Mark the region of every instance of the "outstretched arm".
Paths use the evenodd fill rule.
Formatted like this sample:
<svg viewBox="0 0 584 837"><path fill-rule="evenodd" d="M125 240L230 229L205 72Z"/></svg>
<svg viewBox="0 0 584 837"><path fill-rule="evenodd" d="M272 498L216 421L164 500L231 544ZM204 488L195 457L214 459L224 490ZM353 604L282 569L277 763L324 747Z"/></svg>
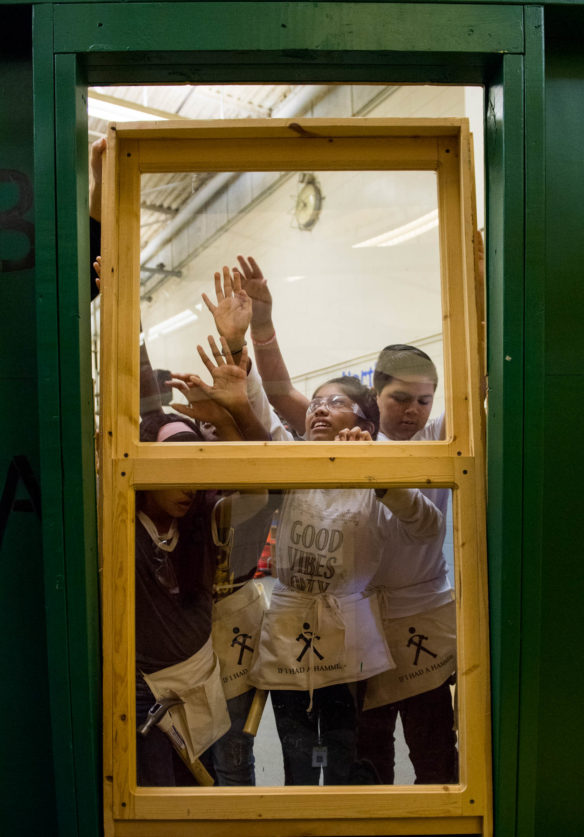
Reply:
<svg viewBox="0 0 584 837"><path fill-rule="evenodd" d="M89 209L90 217L101 223L102 176L102 170L103 154L106 149L106 138L104 137L92 143L90 154L91 180L89 196Z"/></svg>
<svg viewBox="0 0 584 837"><path fill-rule="evenodd" d="M102 164L103 154L106 149L106 139L103 138L92 143L90 154L91 179L89 195L90 229L90 271L91 287L90 292L92 301L99 294L99 284L97 280L98 272L95 261L101 251L101 210L102 188Z"/></svg>
<svg viewBox="0 0 584 837"><path fill-rule="evenodd" d="M414 541L425 542L440 537L444 538L444 530L445 522L442 514L436 506L421 492L417 489L409 489L391 488L389 489L376 489L376 493L380 502L388 508L398 523L398 531L406 541Z"/></svg>
<svg viewBox="0 0 584 837"><path fill-rule="evenodd" d="M252 315L252 302L242 285L240 273L234 268L233 277L228 267L224 266L222 270L223 280L220 271L214 273L216 304L204 293L202 295L203 301L213 316L218 333L225 341L233 359L239 361L246 343L245 337Z"/></svg>
<svg viewBox="0 0 584 837"><path fill-rule="evenodd" d="M232 274L228 267L224 266L221 272L214 273L216 304L204 293L203 300L213 316L218 333L225 339L236 363L240 358L246 342L245 338L252 316L252 302L243 285L250 286L249 282L235 267ZM265 392L259 384L259 380L248 363L248 396L254 410L266 428L270 428L273 439L279 435L282 427L269 407ZM299 432L304 433L305 398L299 392L298 394L302 400L298 422ZM243 260L242 261L249 273L253 269ZM283 409L282 414L288 419L288 412ZM284 367L286 378L289 375ZM256 346L256 360L258 355Z"/></svg>
<svg viewBox="0 0 584 837"><path fill-rule="evenodd" d="M309 400L293 386L292 382L278 343L272 317L272 297L267 282L259 266L253 257L246 259L241 254L238 258L242 279L240 284L252 301L251 334L257 367L266 393L270 402L280 415L284 417L301 436L305 429L305 416Z"/></svg>

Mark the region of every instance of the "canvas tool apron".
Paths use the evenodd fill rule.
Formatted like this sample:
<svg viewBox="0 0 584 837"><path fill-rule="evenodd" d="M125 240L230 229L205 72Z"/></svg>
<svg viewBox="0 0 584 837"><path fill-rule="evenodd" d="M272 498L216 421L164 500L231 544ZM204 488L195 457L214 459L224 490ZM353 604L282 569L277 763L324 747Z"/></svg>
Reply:
<svg viewBox="0 0 584 837"><path fill-rule="evenodd" d="M377 596L373 594L357 593L336 598L331 594L307 595L288 588L275 588L272 594L270 607L264 614L258 646L254 653L248 677L252 684L263 689L313 690L321 687L364 679L392 667L394 663L383 634Z"/></svg>
<svg viewBox="0 0 584 837"><path fill-rule="evenodd" d="M377 675L369 680L363 706L365 710L392 703L435 689L456 672L456 609L455 600L444 605L422 613L395 619L383 618L383 624L386 640L397 667Z"/></svg>
<svg viewBox="0 0 584 837"><path fill-rule="evenodd" d="M203 647L188 659L150 674L142 675L157 700L169 697L179 698L184 702L170 708L167 714L185 742L189 757L193 761L197 758L227 731L231 724L221 683L219 662L213 652L211 637Z"/></svg>
<svg viewBox="0 0 584 837"><path fill-rule="evenodd" d="M226 699L236 697L254 687L248 680L248 672L253 652L258 642L263 614L266 607L265 594L262 585L250 580L230 595L217 601L213 607L213 619L212 636L214 649L219 659L221 678Z"/></svg>

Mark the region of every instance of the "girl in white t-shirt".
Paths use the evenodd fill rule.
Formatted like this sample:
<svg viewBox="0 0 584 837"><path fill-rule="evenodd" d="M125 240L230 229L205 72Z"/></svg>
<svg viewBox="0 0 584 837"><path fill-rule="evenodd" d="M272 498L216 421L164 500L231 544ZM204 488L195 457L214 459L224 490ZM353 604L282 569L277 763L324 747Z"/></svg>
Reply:
<svg viewBox="0 0 584 837"><path fill-rule="evenodd" d="M324 784L345 784L351 780L351 768L355 760L355 689L350 685L394 666L383 633L376 594L364 592L378 569L386 542L405 543L434 537L442 525L442 514L416 490L398 489L376 492L371 489L310 489L287 491L281 501L276 540L277 579L250 671L250 680L260 688L270 689L278 732L282 743L286 784L319 784L322 769ZM306 441L368 441L375 437L378 427L378 410L374 395L355 378L345 377L329 381L316 391L306 413Z"/></svg>

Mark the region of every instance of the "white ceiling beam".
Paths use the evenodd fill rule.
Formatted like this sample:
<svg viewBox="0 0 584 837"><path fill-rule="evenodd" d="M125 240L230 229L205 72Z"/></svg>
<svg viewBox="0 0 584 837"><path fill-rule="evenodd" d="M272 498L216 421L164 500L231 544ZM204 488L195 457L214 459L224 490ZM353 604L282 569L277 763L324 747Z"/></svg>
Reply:
<svg viewBox="0 0 584 837"><path fill-rule="evenodd" d="M93 100L129 110L134 111L138 114L148 115L167 120L186 120L189 118L176 113L142 105L138 103L107 94L100 93L93 89L89 89L88 94L89 100Z"/></svg>

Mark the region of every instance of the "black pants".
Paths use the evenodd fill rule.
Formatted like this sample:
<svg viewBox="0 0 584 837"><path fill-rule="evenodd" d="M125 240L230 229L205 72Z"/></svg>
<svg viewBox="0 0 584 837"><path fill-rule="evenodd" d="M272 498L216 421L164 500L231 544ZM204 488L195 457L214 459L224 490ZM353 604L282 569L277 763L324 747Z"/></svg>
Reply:
<svg viewBox="0 0 584 837"><path fill-rule="evenodd" d="M285 779L285 785L318 785L322 768L324 785L348 784L355 756L356 708L354 694L346 683L313 690L313 707L308 713L309 693L305 691L274 690L270 693L278 732L283 752Z"/></svg>
<svg viewBox="0 0 584 837"><path fill-rule="evenodd" d="M451 680L449 679L437 688L391 704L360 712L358 723L357 757L372 762L381 784L394 784L394 734L398 713L401 719L405 738L416 777L415 784L449 784L458 782L458 755L454 725L454 715L450 686ZM365 682L362 691L364 695Z"/></svg>

